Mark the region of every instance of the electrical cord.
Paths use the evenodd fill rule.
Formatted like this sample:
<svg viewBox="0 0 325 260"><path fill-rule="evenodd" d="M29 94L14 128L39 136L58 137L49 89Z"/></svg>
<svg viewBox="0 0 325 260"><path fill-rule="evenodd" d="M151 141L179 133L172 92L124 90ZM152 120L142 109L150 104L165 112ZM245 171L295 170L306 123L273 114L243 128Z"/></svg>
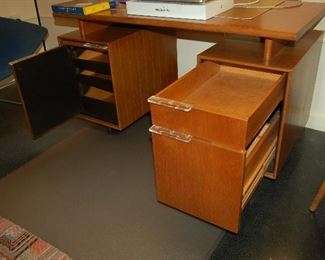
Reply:
<svg viewBox="0 0 325 260"><path fill-rule="evenodd" d="M234 8L239 9L285 9L298 7L302 5L303 4L302 0L286 0L280 3L278 3L278 5L268 6L254 6L254 4L256 4L261 1L259 0L252 0L254 1L244 3L240 3L234 4ZM228 16L216 15L216 17L221 18L231 19L238 20L249 20L255 17L242 17ZM282 5L286 2L296 2L292 5ZM281 6L278 6L280 5L281 3Z"/></svg>
<svg viewBox="0 0 325 260"><path fill-rule="evenodd" d="M249 5L258 4L256 3L260 2L260 0L253 0L253 1L238 3L234 3L234 7L241 7Z"/></svg>
<svg viewBox="0 0 325 260"><path fill-rule="evenodd" d="M280 6L276 5L272 6L273 5L267 6L251 6L259 2L261 1L259 0L255 1L254 2L241 4L242 3L234 4L235 9L236 8L240 8L253 9L284 9L298 7L302 5L303 4L302 0L284 0L286 1L279 3L282 4L288 2L297 2L292 5L286 6Z"/></svg>

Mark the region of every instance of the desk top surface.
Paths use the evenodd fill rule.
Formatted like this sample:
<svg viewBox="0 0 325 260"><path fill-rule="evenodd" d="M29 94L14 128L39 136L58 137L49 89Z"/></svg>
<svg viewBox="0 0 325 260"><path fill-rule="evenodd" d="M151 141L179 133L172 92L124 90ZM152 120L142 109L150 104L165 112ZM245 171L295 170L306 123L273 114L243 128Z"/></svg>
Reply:
<svg viewBox="0 0 325 260"><path fill-rule="evenodd" d="M98 22L111 22L116 23L138 25L159 27L164 28L183 29L187 30L198 31L234 34L284 40L295 41L299 40L307 31L313 28L325 15L325 3L303 3L301 6L293 8L277 9L272 9L252 19L244 20L230 19L218 17L214 17L205 21L197 20L166 18L143 16L128 15L124 6L119 8L100 12L90 15L84 16L80 16L64 14L53 14L57 17L76 18L82 20Z"/></svg>

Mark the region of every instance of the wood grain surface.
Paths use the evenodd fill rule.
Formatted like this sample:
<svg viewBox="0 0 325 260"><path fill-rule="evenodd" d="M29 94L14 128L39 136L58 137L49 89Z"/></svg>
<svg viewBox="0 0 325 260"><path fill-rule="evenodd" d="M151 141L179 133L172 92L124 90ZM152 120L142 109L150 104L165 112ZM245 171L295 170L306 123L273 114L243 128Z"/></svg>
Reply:
<svg viewBox="0 0 325 260"><path fill-rule="evenodd" d="M294 41L299 40L304 34L315 26L322 18L325 14L325 3L303 3L303 5L295 8L277 9L270 10L259 16L249 20L228 19L216 17L203 21L184 19L176 19L128 15L126 11L125 7L109 10L86 16L82 16L82 20L103 23L116 23L133 25L138 25L188 30L214 32L253 36ZM76 19L80 19L80 17L75 15L57 14L52 14L55 16Z"/></svg>

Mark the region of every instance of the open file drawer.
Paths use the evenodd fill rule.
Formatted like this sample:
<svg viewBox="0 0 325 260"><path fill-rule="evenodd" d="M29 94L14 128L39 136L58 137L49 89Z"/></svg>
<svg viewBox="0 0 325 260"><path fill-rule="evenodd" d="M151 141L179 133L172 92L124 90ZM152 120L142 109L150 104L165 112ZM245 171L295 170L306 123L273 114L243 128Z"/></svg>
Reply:
<svg viewBox="0 0 325 260"><path fill-rule="evenodd" d="M154 158L155 162L157 196L159 201L226 229L237 232L239 228L240 213L255 189L268 166L274 156L279 125L279 113L275 111L283 97L284 75L275 74L220 65L210 62L204 62L180 79L149 99L153 125L150 130L152 133Z"/></svg>

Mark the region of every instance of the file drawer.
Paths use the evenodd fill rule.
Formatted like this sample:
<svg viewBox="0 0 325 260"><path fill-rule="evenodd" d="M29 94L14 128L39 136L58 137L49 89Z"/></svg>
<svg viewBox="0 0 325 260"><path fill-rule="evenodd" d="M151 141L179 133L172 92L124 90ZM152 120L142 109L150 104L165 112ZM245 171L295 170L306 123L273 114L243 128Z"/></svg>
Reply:
<svg viewBox="0 0 325 260"><path fill-rule="evenodd" d="M176 82L149 99L153 125L150 129L152 133L156 180L157 198L161 202L209 222L234 232L238 232L241 212L249 200L268 167L274 157L279 127L279 112L274 112L283 98L283 87L284 77L278 74L268 73L224 66L209 62L204 62Z"/></svg>
<svg viewBox="0 0 325 260"><path fill-rule="evenodd" d="M245 207L249 199L267 170L269 166L275 158L275 153L278 136L279 128L280 114L278 110L263 127L259 133L255 138L246 151L245 158L245 165L244 174L242 196L243 194L242 203L242 208Z"/></svg>

